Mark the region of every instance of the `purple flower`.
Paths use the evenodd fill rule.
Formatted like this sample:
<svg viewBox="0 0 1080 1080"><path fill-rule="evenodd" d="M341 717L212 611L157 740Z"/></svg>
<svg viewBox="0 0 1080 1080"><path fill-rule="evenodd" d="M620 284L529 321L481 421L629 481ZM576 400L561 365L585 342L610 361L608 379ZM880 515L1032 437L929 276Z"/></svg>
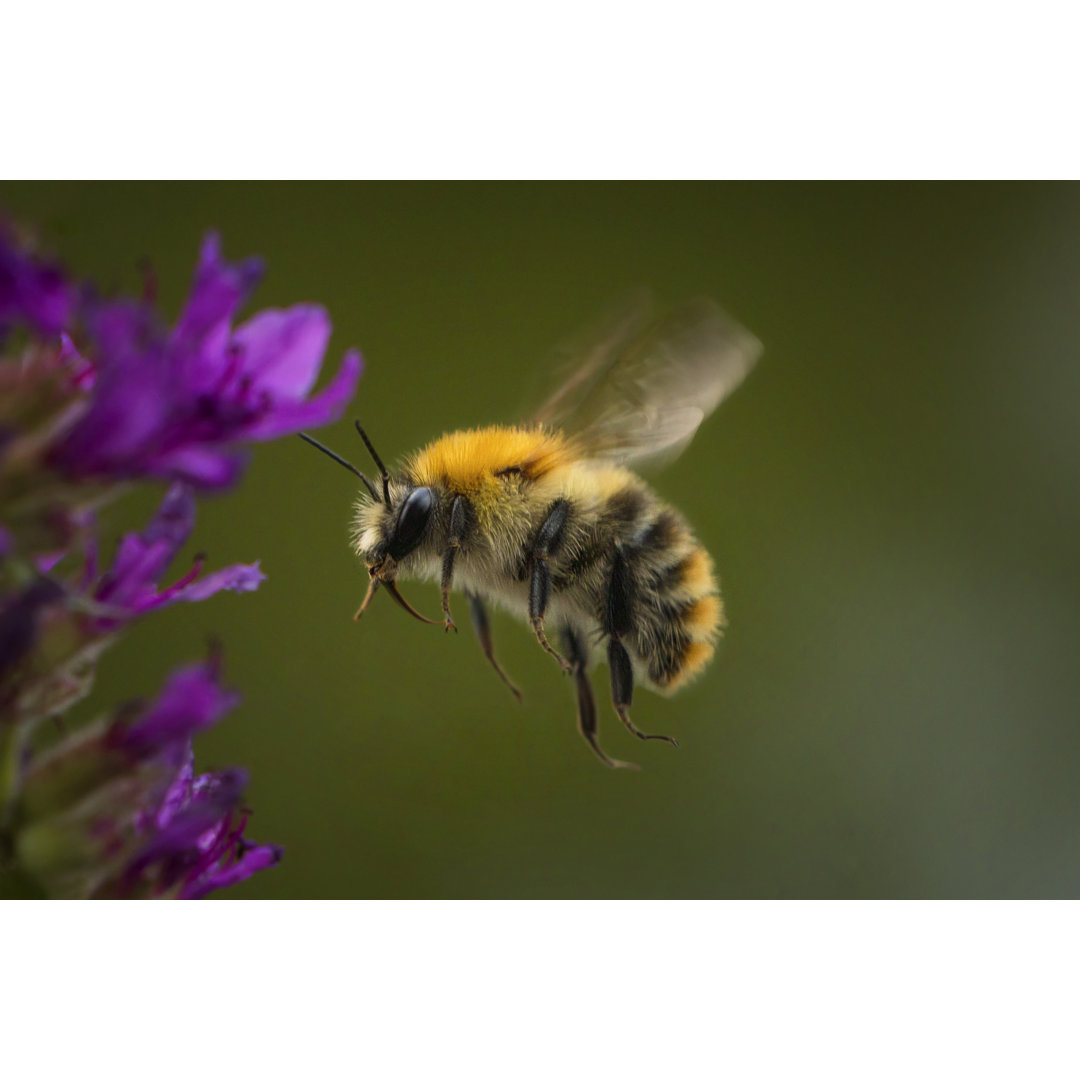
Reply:
<svg viewBox="0 0 1080 1080"><path fill-rule="evenodd" d="M197 559L191 570L170 586L159 589L159 579L190 535L195 520L195 502L191 491L186 485L177 483L168 490L156 514L143 532L126 534L121 540L112 567L95 581L96 561L92 548L88 556L87 570L88 590L94 601L111 611L99 615L98 626L105 630L134 616L177 602L197 602L226 589L238 592L254 591L265 578L257 561L251 565L235 564L199 578L203 560Z"/></svg>
<svg viewBox="0 0 1080 1080"><path fill-rule="evenodd" d="M222 487L234 480L243 464L235 445L244 441L271 439L336 420L353 394L362 367L358 352L348 351L334 380L320 393L309 399L332 329L326 311L315 304L264 310L234 330L233 318L261 276L261 265L253 260L231 265L222 260L218 238L211 233L204 242L189 301L173 331L163 330L149 305L128 300L99 303L88 309L88 322L98 379L88 409L53 449L50 461L63 471L76 476L160 476L183 479L202 487Z"/></svg>
<svg viewBox="0 0 1080 1080"><path fill-rule="evenodd" d="M198 899L215 890L231 886L280 861L284 851L276 845L256 845L243 837L248 815L242 807L242 795L247 779L243 770L235 769L195 776L190 752L148 827L146 844L121 875L119 890L121 895L133 891L154 896L170 896L179 899Z"/></svg>
<svg viewBox="0 0 1080 1080"><path fill-rule="evenodd" d="M224 487L239 475L244 445L325 424L341 415L362 371L359 354L350 350L325 389L313 393L332 330L326 310L310 303L259 312L239 325L235 321L262 274L258 261L227 263L213 234L204 242L188 300L173 326L160 319L151 299L104 299L17 244L17 235L0 220L0 345L9 329L20 329L18 352L0 363L0 569L0 855L49 896L199 898L280 861L281 849L246 840L245 773L237 768L197 775L192 743L236 704L237 695L221 685L217 659L174 672L152 705L131 704L95 720L53 730L45 721L62 717L90 692L99 656L140 615L174 603L201 601L223 590L252 591L265 579L256 561L203 574L203 557L171 584L164 576L194 529L194 489ZM146 529L122 536L108 569L99 567L96 507L123 490L117 481L144 477L173 481Z"/></svg>
<svg viewBox="0 0 1080 1080"><path fill-rule="evenodd" d="M111 739L112 744L132 753L136 758L145 756L152 752L163 754L176 766L180 766L184 759L175 752L180 745L186 748L195 734L213 725L238 703L239 695L220 686L220 662L213 656L209 662L181 669L172 675L155 704L134 723L122 725L115 729Z"/></svg>
<svg viewBox="0 0 1080 1080"><path fill-rule="evenodd" d="M142 532L123 535L111 568L99 575L92 515L78 515L80 526L90 535L85 539L86 559L79 579L62 582L49 574L64 557L64 552L43 554L34 558L39 574L20 590L0 597L0 718L18 702L20 710L65 707L89 690L90 681L74 678L65 668L81 659L97 658L116 630L145 613L176 603L202 601L223 590L253 592L266 578L258 564L235 564L201 576L204 558L198 557L189 571L169 586L159 586L160 579L190 535L195 521L195 500L189 487L177 482L167 492L156 514ZM62 669L50 677L45 658Z"/></svg>
<svg viewBox="0 0 1080 1080"><path fill-rule="evenodd" d="M208 662L176 671L155 704L139 721L118 731L115 742L141 760L152 756L173 769L172 779L159 800L139 809L134 826L141 839L138 849L118 877L118 893L195 899L240 881L281 860L282 850L275 845L253 845L242 836L248 816L241 803L247 775L240 769L195 775L191 736L217 722L239 699L219 685L219 665L212 659Z"/></svg>
<svg viewBox="0 0 1080 1080"><path fill-rule="evenodd" d="M13 325L21 323L46 336L56 335L67 326L74 308L76 293L59 266L35 258L17 245L12 229L0 221L0 339Z"/></svg>
<svg viewBox="0 0 1080 1080"><path fill-rule="evenodd" d="M239 701L237 694L221 686L219 657L175 671L152 706L140 709L123 708L113 720L73 734L51 752L36 759L25 776L22 815L28 820L16 839L21 862L51 895L195 899L236 883L281 860L282 850L274 845L255 845L243 836L248 814L242 803L246 774L240 769L196 775L191 739L217 722Z"/></svg>

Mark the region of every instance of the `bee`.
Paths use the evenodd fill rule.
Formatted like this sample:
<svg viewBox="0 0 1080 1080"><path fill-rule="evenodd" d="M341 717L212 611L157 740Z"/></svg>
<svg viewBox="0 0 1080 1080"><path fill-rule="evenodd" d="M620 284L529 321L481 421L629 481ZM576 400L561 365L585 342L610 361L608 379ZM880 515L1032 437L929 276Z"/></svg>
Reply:
<svg viewBox="0 0 1080 1080"><path fill-rule="evenodd" d="M380 589L418 620L457 630L451 611L452 589L464 592L481 649L489 664L519 700L522 694L496 660L487 609L491 601L524 618L540 646L574 681L579 731L598 758L610 768L638 768L606 754L598 742L598 714L588 670L600 653L607 658L614 712L632 735L678 745L674 737L643 732L633 724L630 711L635 684L670 695L701 672L712 656L725 619L712 561L684 518L631 469L679 454L707 415L741 383L761 352L760 342L712 302L698 299L658 318L640 298L578 341L571 373L525 425L484 427L447 433L411 456L391 475L358 421L357 429L379 471L380 485L309 436L301 436L358 476L366 490L357 504L352 541L371 578L356 618L360 618ZM414 610L396 586L404 578L432 580L440 585L443 620L431 620Z"/></svg>

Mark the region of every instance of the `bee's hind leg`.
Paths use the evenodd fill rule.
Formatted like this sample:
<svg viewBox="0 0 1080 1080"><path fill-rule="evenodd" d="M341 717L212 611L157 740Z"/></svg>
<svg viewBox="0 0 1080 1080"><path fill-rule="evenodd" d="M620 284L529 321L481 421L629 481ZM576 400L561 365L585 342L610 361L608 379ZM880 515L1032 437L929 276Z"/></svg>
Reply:
<svg viewBox="0 0 1080 1080"><path fill-rule="evenodd" d="M640 767L633 763L611 758L599 746L597 740L597 706L586 667L587 649L584 636L577 630L567 624L563 629L563 637L567 653L570 659L576 687L579 730L599 759L610 768L626 768L638 771Z"/></svg>
<svg viewBox="0 0 1080 1080"><path fill-rule="evenodd" d="M475 631L485 657L503 681L519 701L523 700L523 694L510 679L494 657L491 630L486 610L480 597L474 593L468 591L466 595L470 604L470 613Z"/></svg>
<svg viewBox="0 0 1080 1080"><path fill-rule="evenodd" d="M633 692L633 670L629 654L622 642L622 636L630 634L634 624L630 567L622 550L617 544L612 558L607 600L603 615L603 628L609 638L608 659L614 708L620 719L631 733L643 740L656 739L678 746L677 740L670 736L644 733L634 725L630 717L630 708Z"/></svg>
<svg viewBox="0 0 1080 1080"><path fill-rule="evenodd" d="M629 656L625 648L619 640L612 638L608 647L608 658L611 680L613 702L615 710L620 719L630 732L641 740L663 740L678 748L678 741L673 736L646 733L637 728L630 718L630 709L633 687L633 672Z"/></svg>

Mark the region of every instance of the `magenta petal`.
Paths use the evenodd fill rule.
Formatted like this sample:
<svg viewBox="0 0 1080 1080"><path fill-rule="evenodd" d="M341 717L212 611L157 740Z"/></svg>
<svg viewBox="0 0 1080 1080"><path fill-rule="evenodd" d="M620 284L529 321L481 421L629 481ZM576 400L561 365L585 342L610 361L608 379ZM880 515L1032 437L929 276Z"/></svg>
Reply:
<svg viewBox="0 0 1080 1080"><path fill-rule="evenodd" d="M93 388L97 375L94 365L81 355L71 339L66 333L61 333L61 348L58 360L65 368L73 385L82 391L88 391Z"/></svg>
<svg viewBox="0 0 1080 1080"><path fill-rule="evenodd" d="M126 534L122 539L112 566L102 578L94 592L94 598L103 603L137 612L153 605L158 580L190 534L194 524L195 504L190 490L182 484L174 484L167 492L156 514L143 532Z"/></svg>
<svg viewBox="0 0 1080 1080"><path fill-rule="evenodd" d="M125 748L138 754L143 754L179 741L185 744L197 732L214 724L239 701L239 695L220 687L216 667L212 662L190 666L174 673L149 711L135 725L123 732L121 742Z"/></svg>
<svg viewBox="0 0 1080 1080"><path fill-rule="evenodd" d="M324 308L314 305L297 305L286 310L271 309L261 312L235 331L232 342L241 350L243 374L251 379L258 391L268 393L275 402L301 399L309 392L317 377L332 329L329 318Z"/></svg>
<svg viewBox="0 0 1080 1080"><path fill-rule="evenodd" d="M167 493L158 512L144 532L124 535L112 566L93 590L94 599L117 610L115 614L105 617L104 623L113 624L136 615L177 602L197 602L223 590L245 592L255 590L265 578L258 563L231 565L197 580L199 563L175 585L159 590L159 579L189 536L194 523L195 505L191 491L185 484L177 483Z"/></svg>
<svg viewBox="0 0 1080 1080"><path fill-rule="evenodd" d="M241 854L238 860L225 868L212 873L205 874L198 880L190 883L180 895L179 899L200 899L212 891L229 887L247 879L257 872L278 864L284 856L284 849L277 845L265 844L250 847Z"/></svg>
<svg viewBox="0 0 1080 1080"><path fill-rule="evenodd" d="M173 389L169 384L167 374L156 355L148 354L128 362L102 365L89 408L53 451L53 458L61 467L76 475L108 473L125 476L138 472L146 446L152 443L166 423Z"/></svg>
<svg viewBox="0 0 1080 1080"><path fill-rule="evenodd" d="M245 430L245 437L254 440L265 440L330 423L340 418L346 406L353 397L362 369L362 361L358 352L350 350L345 355L341 366L331 382L311 400L280 404Z"/></svg>
<svg viewBox="0 0 1080 1080"><path fill-rule="evenodd" d="M54 568L64 557L67 553L65 549L60 549L62 550L34 556L33 561L35 568L42 574L46 574Z"/></svg>
<svg viewBox="0 0 1080 1080"><path fill-rule="evenodd" d="M178 602L194 602L203 600L222 590L241 592L255 591L266 578L257 561L250 565L236 564L207 575L185 586L168 599Z"/></svg>
<svg viewBox="0 0 1080 1080"><path fill-rule="evenodd" d="M94 598L104 604L133 613L138 613L154 605L157 580L175 556L175 549L163 540L147 544L139 534L129 534L123 538L112 567L102 578L94 593Z"/></svg>
<svg viewBox="0 0 1080 1080"><path fill-rule="evenodd" d="M41 335L54 335L67 325L71 317L76 297L75 290L58 265L45 262L25 251L18 245L7 227L0 222L0 335L14 322L30 323Z"/></svg>
<svg viewBox="0 0 1080 1080"><path fill-rule="evenodd" d="M261 276L262 265L260 260L250 259L240 264L230 265L222 259L220 237L211 232L204 239L190 297L174 332L173 342L186 348L201 348L208 352L218 354L223 350L228 336L230 321L236 309L242 304Z"/></svg>
<svg viewBox="0 0 1080 1080"><path fill-rule="evenodd" d="M178 756L179 768L172 782L167 789L155 813L145 814L139 825L145 830L155 827L164 827L187 803L191 797L195 779L193 746L188 740L182 747Z"/></svg>
<svg viewBox="0 0 1080 1080"><path fill-rule="evenodd" d="M245 464L245 457L241 454L207 446L189 446L155 455L149 470L152 474L183 479L203 489L220 489L228 487L238 478Z"/></svg>
<svg viewBox="0 0 1080 1080"><path fill-rule="evenodd" d="M231 769L218 773L205 774L195 778L186 791L186 798L174 808L168 820L161 822L138 857L128 867L127 874L136 878L155 862L166 863L168 876L175 880L193 876L205 868L207 857L206 846L215 844L227 832L241 800L247 777L243 770Z"/></svg>
<svg viewBox="0 0 1080 1080"><path fill-rule="evenodd" d="M147 543L163 540L167 542L175 553L189 537L194 527L196 514L195 501L192 491L184 484L174 483L167 491L158 510L142 535Z"/></svg>
<svg viewBox="0 0 1080 1080"><path fill-rule="evenodd" d="M87 301L85 313L87 328L94 343L97 356L104 366L117 366L131 363L133 358L139 357L163 336L154 309L134 299L117 299L102 301L92 297Z"/></svg>

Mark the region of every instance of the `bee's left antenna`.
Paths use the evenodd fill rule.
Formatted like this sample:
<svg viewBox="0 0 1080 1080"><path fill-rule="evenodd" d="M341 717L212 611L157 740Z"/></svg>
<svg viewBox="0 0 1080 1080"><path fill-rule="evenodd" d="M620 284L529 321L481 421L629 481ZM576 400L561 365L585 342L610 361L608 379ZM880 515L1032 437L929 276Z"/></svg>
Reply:
<svg viewBox="0 0 1080 1080"><path fill-rule="evenodd" d="M349 462L309 435L300 432L299 437L350 471L360 479L376 502L381 501L374 486L369 478Z"/></svg>
<svg viewBox="0 0 1080 1080"><path fill-rule="evenodd" d="M386 505L390 505L389 480L389 475L381 459L375 450L369 438L360 424L359 420L354 421L355 427L380 471Z"/></svg>

